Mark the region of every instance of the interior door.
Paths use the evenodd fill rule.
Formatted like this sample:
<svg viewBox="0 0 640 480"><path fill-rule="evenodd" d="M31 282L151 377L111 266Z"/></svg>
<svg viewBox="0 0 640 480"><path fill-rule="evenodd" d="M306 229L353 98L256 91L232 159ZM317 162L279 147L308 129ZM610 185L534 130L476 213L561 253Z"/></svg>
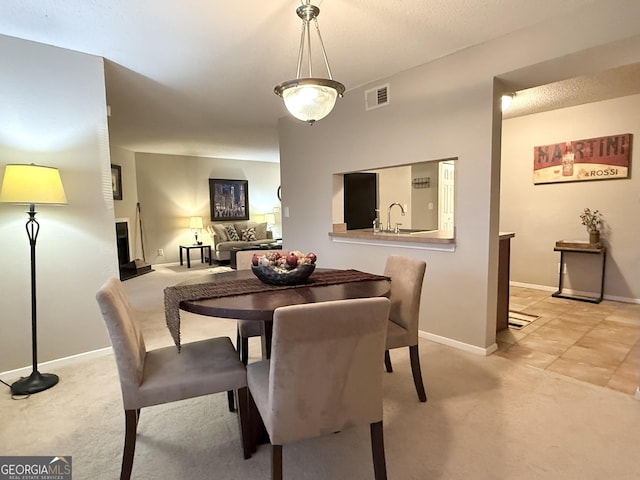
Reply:
<svg viewBox="0 0 640 480"><path fill-rule="evenodd" d="M453 162L440 162L439 167L439 179L438 202L439 207L438 218L438 230L452 232L454 229L454 190L455 166Z"/></svg>

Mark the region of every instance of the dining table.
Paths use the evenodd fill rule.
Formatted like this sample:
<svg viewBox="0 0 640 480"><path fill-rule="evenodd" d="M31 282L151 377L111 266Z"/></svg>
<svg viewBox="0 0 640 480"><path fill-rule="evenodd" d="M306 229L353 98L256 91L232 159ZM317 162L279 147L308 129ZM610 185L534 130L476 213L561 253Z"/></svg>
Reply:
<svg viewBox="0 0 640 480"><path fill-rule="evenodd" d="M187 280L165 290L165 306L167 310L167 323L179 349L179 320L177 328L170 325L170 321L175 322L175 310L181 310L205 316L264 322L262 341L263 358L270 358L273 318L276 308L292 305L361 298L389 296L391 282L389 277L349 269L343 270L337 269L317 268L304 283L296 285L272 285L261 282L250 269L203 275ZM168 297L172 297L172 302L168 302Z"/></svg>

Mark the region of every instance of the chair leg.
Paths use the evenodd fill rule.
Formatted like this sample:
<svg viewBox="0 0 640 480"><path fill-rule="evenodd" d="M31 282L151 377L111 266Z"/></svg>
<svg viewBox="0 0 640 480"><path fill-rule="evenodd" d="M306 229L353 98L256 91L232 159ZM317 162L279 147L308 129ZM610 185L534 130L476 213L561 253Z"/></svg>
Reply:
<svg viewBox="0 0 640 480"><path fill-rule="evenodd" d="M282 445L272 445L272 480L283 480L282 463Z"/></svg>
<svg viewBox="0 0 640 480"><path fill-rule="evenodd" d="M246 366L248 362L248 337L241 337L240 332L239 325L237 328L236 344L236 348L238 352L241 362Z"/></svg>
<svg viewBox="0 0 640 480"><path fill-rule="evenodd" d="M233 390L229 390L231 391L227 391L228 404L228 408L230 412L235 412L234 392Z"/></svg>
<svg viewBox="0 0 640 480"><path fill-rule="evenodd" d="M411 367L415 386L420 402L426 402L427 398L424 387L421 373L421 369L419 360L419 356L418 345L414 345L409 347L410 359Z"/></svg>
<svg viewBox="0 0 640 480"><path fill-rule="evenodd" d="M254 400L250 390L248 390L248 398L249 424L251 431L253 444L252 453L256 453L258 444L262 444L271 443L263 421Z"/></svg>
<svg viewBox="0 0 640 480"><path fill-rule="evenodd" d="M384 364L385 362L386 371L390 373L394 371L393 370L388 349L386 349L384 355Z"/></svg>
<svg viewBox="0 0 640 480"><path fill-rule="evenodd" d="M387 478L384 445L383 423L381 421L370 424L372 454L373 458L374 474L375 480L386 480Z"/></svg>
<svg viewBox="0 0 640 480"><path fill-rule="evenodd" d="M241 359L242 363L246 366L248 362L248 338L246 337L242 337L241 340Z"/></svg>
<svg viewBox="0 0 640 480"><path fill-rule="evenodd" d="M131 476L136 442L137 423L139 418L140 410L125 410L125 439L120 480L129 480Z"/></svg>
<svg viewBox="0 0 640 480"><path fill-rule="evenodd" d="M256 451L254 435L250 427L248 391L248 387L243 387L238 390L238 404L240 428L244 459L250 458L252 453Z"/></svg>

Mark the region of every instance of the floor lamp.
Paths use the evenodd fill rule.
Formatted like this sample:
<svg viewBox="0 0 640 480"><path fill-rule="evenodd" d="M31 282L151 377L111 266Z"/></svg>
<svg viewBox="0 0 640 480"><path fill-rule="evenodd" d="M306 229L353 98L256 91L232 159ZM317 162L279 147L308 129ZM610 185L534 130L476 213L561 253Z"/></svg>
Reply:
<svg viewBox="0 0 640 480"><path fill-rule="evenodd" d="M30 376L22 378L11 385L11 391L13 395L24 395L36 393L48 389L58 383L58 376L54 374L43 374L38 371L37 358L37 319L36 296L36 271L35 248L40 225L35 218L35 204L42 204L65 205L67 201L59 173L56 168L41 166L31 164L29 165L6 165L0 195L0 202L31 205L28 212L29 218L26 224L27 233L30 245L31 261L31 299L32 321L32 358L33 370Z"/></svg>

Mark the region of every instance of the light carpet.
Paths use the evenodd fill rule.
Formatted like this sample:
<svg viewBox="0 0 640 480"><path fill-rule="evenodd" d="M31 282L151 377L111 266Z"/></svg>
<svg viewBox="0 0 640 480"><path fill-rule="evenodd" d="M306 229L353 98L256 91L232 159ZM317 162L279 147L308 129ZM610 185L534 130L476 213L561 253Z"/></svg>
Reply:
<svg viewBox="0 0 640 480"><path fill-rule="evenodd" d="M384 430L388 476L396 480L451 479L467 480L526 479L638 479L637 451L640 444L640 402L625 394L530 367L521 366L499 356L482 357L420 339L420 355L428 403L419 403L414 389L406 349L391 350L394 373L384 375ZM11 400L8 390L0 399L0 455L72 455L74 480L103 480L119 478L125 424L114 358L110 355L55 369L61 380L56 387L23 400ZM175 480L180 479L269 479L270 453L267 446L260 446L251 459L243 460L235 415L228 412L225 393L142 410L133 473L133 479ZM284 449L284 478L301 480L373 479L368 428L353 428L340 433L287 445ZM149 348L173 344L162 313L162 288L203 273L202 269L174 269L154 265L154 272L124 282L140 317ZM185 313L183 319L183 342L214 335L226 335L235 340L235 321L204 317ZM250 361L260 355L259 343L251 341Z"/></svg>

